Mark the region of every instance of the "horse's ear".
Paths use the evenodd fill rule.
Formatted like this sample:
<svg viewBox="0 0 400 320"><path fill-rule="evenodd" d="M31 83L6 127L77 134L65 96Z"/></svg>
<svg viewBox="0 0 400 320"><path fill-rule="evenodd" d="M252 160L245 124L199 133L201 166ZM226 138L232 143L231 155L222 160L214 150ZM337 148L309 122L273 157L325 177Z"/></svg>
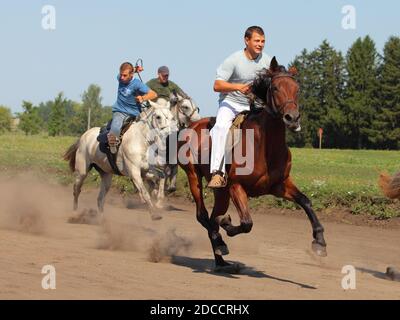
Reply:
<svg viewBox="0 0 400 320"><path fill-rule="evenodd" d="M271 61L270 64L270 68L268 69L272 72L274 72L278 71L279 67L279 65L275 56L274 56Z"/></svg>
<svg viewBox="0 0 400 320"><path fill-rule="evenodd" d="M298 75L298 71L296 67L295 66L291 66L288 71L290 75L291 74L293 76L294 76Z"/></svg>
<svg viewBox="0 0 400 320"><path fill-rule="evenodd" d="M158 105L154 102L150 100L148 100L148 104L149 103L151 107L157 107Z"/></svg>
<svg viewBox="0 0 400 320"><path fill-rule="evenodd" d="M170 96L169 96L171 104L174 105L178 102L178 98L179 99L175 90L173 90L170 94Z"/></svg>

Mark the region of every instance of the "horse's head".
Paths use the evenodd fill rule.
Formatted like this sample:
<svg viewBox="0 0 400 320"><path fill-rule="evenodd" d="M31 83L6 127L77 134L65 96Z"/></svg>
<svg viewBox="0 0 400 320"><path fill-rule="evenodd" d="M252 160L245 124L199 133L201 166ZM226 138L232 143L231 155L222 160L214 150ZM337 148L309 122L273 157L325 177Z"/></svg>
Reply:
<svg viewBox="0 0 400 320"><path fill-rule="evenodd" d="M252 84L252 93L264 103L269 113L276 117L280 117L289 129L297 132L301 130L300 121L300 115L298 102L299 94L299 86L294 76L298 73L294 67L291 67L288 72L284 66L279 65L275 57L271 60L270 68L260 73Z"/></svg>
<svg viewBox="0 0 400 320"><path fill-rule="evenodd" d="M151 125L154 129L172 131L177 130L176 126L176 122L174 119L172 112L170 110L170 102L168 102L164 105L165 104L160 104L149 101L152 110L151 111L151 116L150 121Z"/></svg>
<svg viewBox="0 0 400 320"><path fill-rule="evenodd" d="M201 119L200 118L199 109L195 103L190 97L183 93L179 93L173 92L170 96L171 108L176 120L180 127L188 127L190 123Z"/></svg>

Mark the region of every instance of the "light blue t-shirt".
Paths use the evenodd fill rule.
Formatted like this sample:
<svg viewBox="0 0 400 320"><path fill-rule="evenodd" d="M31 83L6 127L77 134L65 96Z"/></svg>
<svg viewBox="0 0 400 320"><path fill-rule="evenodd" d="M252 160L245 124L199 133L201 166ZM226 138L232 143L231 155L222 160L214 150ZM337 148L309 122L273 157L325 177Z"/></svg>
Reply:
<svg viewBox="0 0 400 320"><path fill-rule="evenodd" d="M149 87L142 82L136 78L133 78L130 82L126 84L120 81L120 77L118 74L117 79L119 83L117 96L117 100L113 106L112 109L113 112L121 112L133 116L138 116L141 111L141 105L136 101L135 97L139 95L143 95L149 93Z"/></svg>
<svg viewBox="0 0 400 320"><path fill-rule="evenodd" d="M255 78L258 72L265 68L269 68L271 60L269 56L264 53L260 53L257 59L251 60L246 57L244 50L240 50L231 55L218 67L216 75L216 80L223 80L232 83L240 83L244 84L251 83ZM228 93L220 93L219 101L220 105L224 101L228 102L233 102L241 105L248 106L248 98L239 91L233 91Z"/></svg>

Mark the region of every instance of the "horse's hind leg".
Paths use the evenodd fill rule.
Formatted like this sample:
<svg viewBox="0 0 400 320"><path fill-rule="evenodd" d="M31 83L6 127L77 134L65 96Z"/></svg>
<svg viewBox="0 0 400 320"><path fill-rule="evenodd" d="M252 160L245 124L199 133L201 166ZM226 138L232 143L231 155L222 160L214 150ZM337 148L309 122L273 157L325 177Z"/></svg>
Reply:
<svg viewBox="0 0 400 320"><path fill-rule="evenodd" d="M103 212L104 210L104 206L106 194L107 194L111 186L112 180L112 173L99 172L101 179L100 191L97 200L98 208L99 212Z"/></svg>
<svg viewBox="0 0 400 320"><path fill-rule="evenodd" d="M301 206L305 211L311 223L313 231L313 237L312 248L315 253L320 256L327 256L326 245L323 233L324 233L324 229L312 208L311 201L302 193L299 190L293 183L289 176L283 184L278 187L274 195L281 197L294 202Z"/></svg>
<svg viewBox="0 0 400 320"><path fill-rule="evenodd" d="M89 165L87 161L86 162L86 158L79 149L76 154L75 173L74 171L75 178L75 182L73 188L73 194L74 198L73 207L74 211L76 211L78 207L78 199L81 192L81 188L87 175L89 171Z"/></svg>
<svg viewBox="0 0 400 320"><path fill-rule="evenodd" d="M75 182L73 188L73 197L74 195L73 209L75 212L78 208L78 199L81 192L81 188L83 184L86 177L87 177L87 172L86 174L82 174L77 171L75 171Z"/></svg>

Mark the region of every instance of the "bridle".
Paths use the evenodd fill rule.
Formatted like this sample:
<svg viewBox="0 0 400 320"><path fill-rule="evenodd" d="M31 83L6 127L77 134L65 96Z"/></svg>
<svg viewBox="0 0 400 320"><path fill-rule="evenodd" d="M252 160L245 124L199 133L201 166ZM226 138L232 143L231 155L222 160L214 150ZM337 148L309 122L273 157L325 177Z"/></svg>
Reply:
<svg viewBox="0 0 400 320"><path fill-rule="evenodd" d="M141 121L145 123L149 128L150 129L161 129L157 127L154 127L152 121L149 121L151 116L154 114L156 109L154 107L143 110L142 114L143 112L145 116L144 118L141 117L139 121ZM168 118L163 109L165 108L157 108L157 110L160 110L165 117L166 118ZM166 109L165 111L168 109L166 108L164 109Z"/></svg>
<svg viewBox="0 0 400 320"><path fill-rule="evenodd" d="M272 76L269 85L267 93L267 106L270 105L272 110L266 109L268 113L269 113L274 117L278 117L282 114L282 110L289 104L294 104L298 109L298 104L295 100L289 99L286 100L283 104L279 105L276 104L275 97L273 93L275 90L278 91L278 89L272 85L273 81L274 80L278 78L290 78L296 81L295 77L289 74L281 73L274 76ZM269 101L272 103L268 104L268 102Z"/></svg>
<svg viewBox="0 0 400 320"><path fill-rule="evenodd" d="M177 101L177 102L174 107L175 107L175 114L179 129L185 128L188 126L183 122L181 122L179 115L179 113L182 113L186 117L190 119L196 111L199 112L199 108L197 106L195 107L190 97L184 97L184 100L189 100L192 110L190 114L188 115L186 115L182 109L182 107L183 101Z"/></svg>

